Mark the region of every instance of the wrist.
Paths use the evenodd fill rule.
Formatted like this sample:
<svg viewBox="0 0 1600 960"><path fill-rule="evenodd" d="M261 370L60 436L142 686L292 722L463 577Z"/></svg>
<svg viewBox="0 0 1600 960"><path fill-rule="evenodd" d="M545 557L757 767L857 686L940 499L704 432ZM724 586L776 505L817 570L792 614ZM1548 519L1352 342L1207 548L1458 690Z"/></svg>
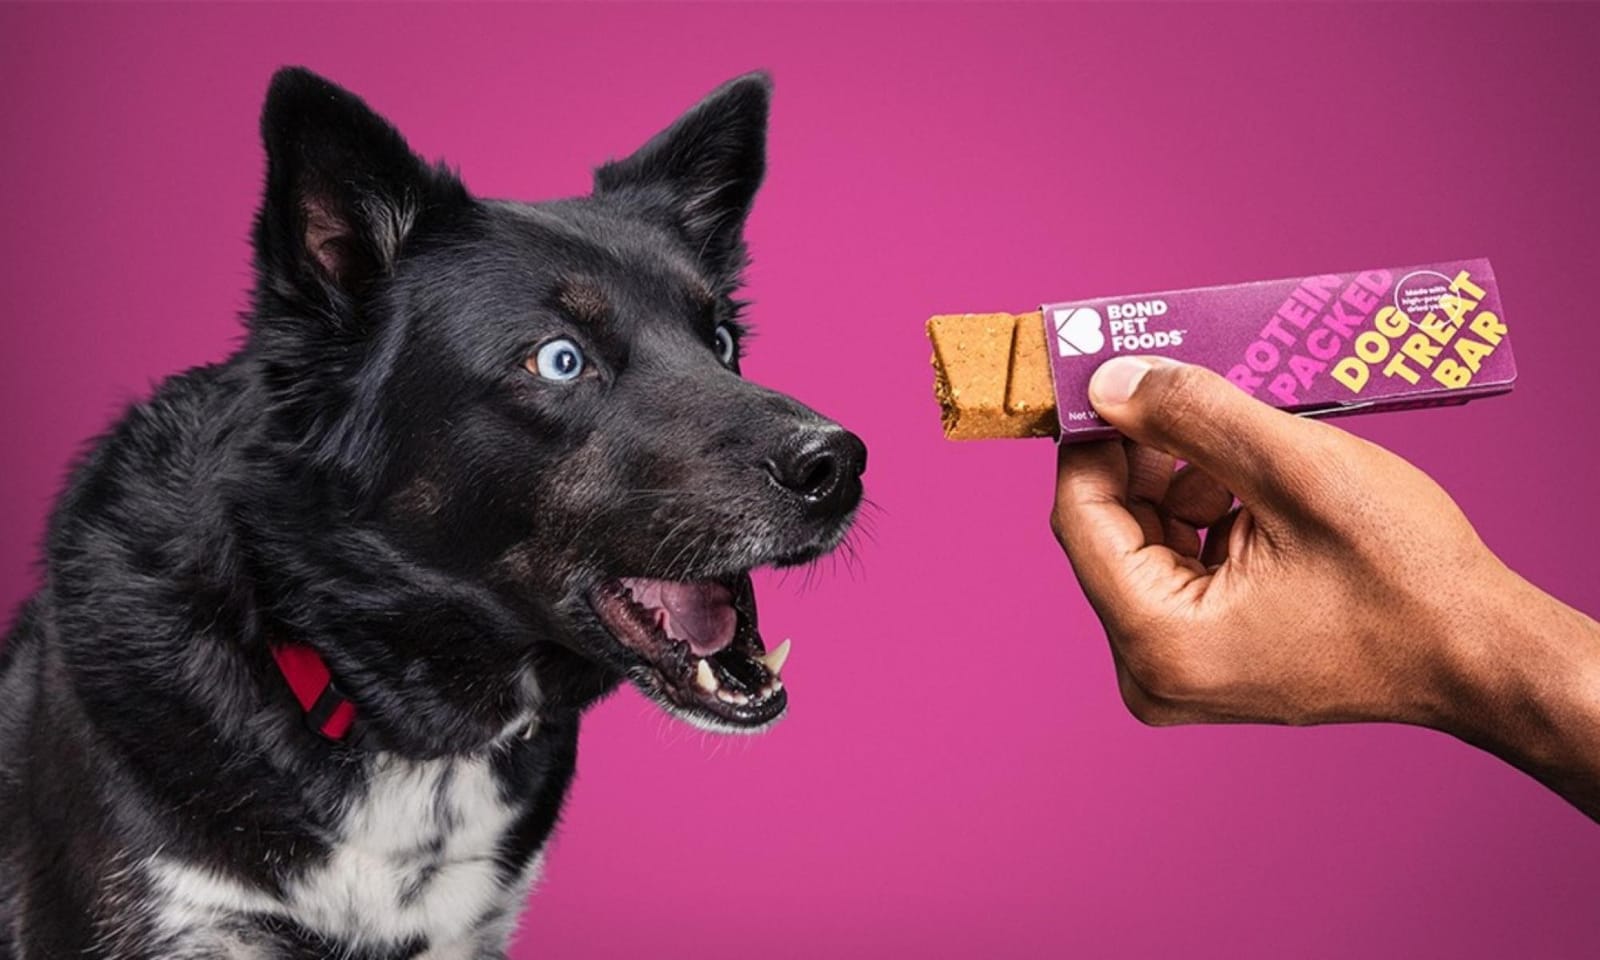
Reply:
<svg viewBox="0 0 1600 960"><path fill-rule="evenodd" d="M1600 624L1552 598L1502 566L1494 577L1487 578L1482 591L1485 604L1469 622L1462 622L1449 643L1444 688L1434 725L1527 771L1589 810L1595 798L1577 796L1595 790L1595 765L1600 762Z"/></svg>

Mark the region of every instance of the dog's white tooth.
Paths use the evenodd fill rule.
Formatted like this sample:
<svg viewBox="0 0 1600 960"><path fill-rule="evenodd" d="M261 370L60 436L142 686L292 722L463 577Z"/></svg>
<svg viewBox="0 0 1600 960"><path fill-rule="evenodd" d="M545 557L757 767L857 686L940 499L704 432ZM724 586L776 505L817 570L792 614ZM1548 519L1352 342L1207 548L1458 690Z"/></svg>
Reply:
<svg viewBox="0 0 1600 960"><path fill-rule="evenodd" d="M739 695L732 691L724 689L718 689L716 694L717 698L723 702L732 704L736 702L735 698Z"/></svg>
<svg viewBox="0 0 1600 960"><path fill-rule="evenodd" d="M751 697L741 692L734 692L732 696L732 702L739 705L744 705L749 703Z"/></svg>
<svg viewBox="0 0 1600 960"><path fill-rule="evenodd" d="M789 656L791 645L790 639L785 639L776 647L765 654L762 658L767 670L775 677L779 676Z"/></svg>
<svg viewBox="0 0 1600 960"><path fill-rule="evenodd" d="M720 685L707 659L701 658L697 663L695 680L697 686L707 693L717 693Z"/></svg>

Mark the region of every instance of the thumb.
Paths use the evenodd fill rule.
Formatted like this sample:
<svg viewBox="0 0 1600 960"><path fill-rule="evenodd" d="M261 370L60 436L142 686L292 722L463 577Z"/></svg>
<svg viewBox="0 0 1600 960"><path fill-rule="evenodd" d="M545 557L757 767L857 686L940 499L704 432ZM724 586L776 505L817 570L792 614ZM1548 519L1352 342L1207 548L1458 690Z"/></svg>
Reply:
<svg viewBox="0 0 1600 960"><path fill-rule="evenodd" d="M1129 438L1194 464L1246 501L1260 505L1274 500L1287 489L1305 489L1304 481L1315 479L1317 450L1340 433L1263 404L1211 370L1161 357L1129 356L1111 359L1097 369L1089 384L1089 398L1100 416Z"/></svg>

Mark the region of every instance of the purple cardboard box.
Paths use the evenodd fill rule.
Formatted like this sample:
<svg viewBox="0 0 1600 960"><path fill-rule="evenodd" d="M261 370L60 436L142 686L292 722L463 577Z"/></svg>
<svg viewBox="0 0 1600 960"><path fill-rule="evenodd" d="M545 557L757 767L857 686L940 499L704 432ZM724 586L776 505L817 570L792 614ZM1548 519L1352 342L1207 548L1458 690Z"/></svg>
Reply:
<svg viewBox="0 0 1600 960"><path fill-rule="evenodd" d="M1087 399L1088 380L1100 363L1119 354L1162 355L1213 369L1250 394L1277 407L1311 417L1458 403L1511 390L1516 371L1497 286L1488 260L1472 260L1046 304L1043 313L1063 443L1115 436L1115 431L1095 414Z"/></svg>

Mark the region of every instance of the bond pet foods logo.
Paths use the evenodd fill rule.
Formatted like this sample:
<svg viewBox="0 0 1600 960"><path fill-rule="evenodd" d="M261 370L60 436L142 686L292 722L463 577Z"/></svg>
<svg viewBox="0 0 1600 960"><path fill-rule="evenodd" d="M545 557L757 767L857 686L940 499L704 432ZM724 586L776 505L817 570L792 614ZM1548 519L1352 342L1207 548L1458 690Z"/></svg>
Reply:
<svg viewBox="0 0 1600 960"><path fill-rule="evenodd" d="M1054 310L1052 315L1057 335L1057 347L1060 357L1092 355L1100 352L1106 345L1108 331L1112 352L1141 351L1176 346L1182 343L1186 330L1170 329L1150 329L1151 321L1166 316L1169 306L1164 299L1105 304L1105 315L1093 307L1068 307Z"/></svg>

